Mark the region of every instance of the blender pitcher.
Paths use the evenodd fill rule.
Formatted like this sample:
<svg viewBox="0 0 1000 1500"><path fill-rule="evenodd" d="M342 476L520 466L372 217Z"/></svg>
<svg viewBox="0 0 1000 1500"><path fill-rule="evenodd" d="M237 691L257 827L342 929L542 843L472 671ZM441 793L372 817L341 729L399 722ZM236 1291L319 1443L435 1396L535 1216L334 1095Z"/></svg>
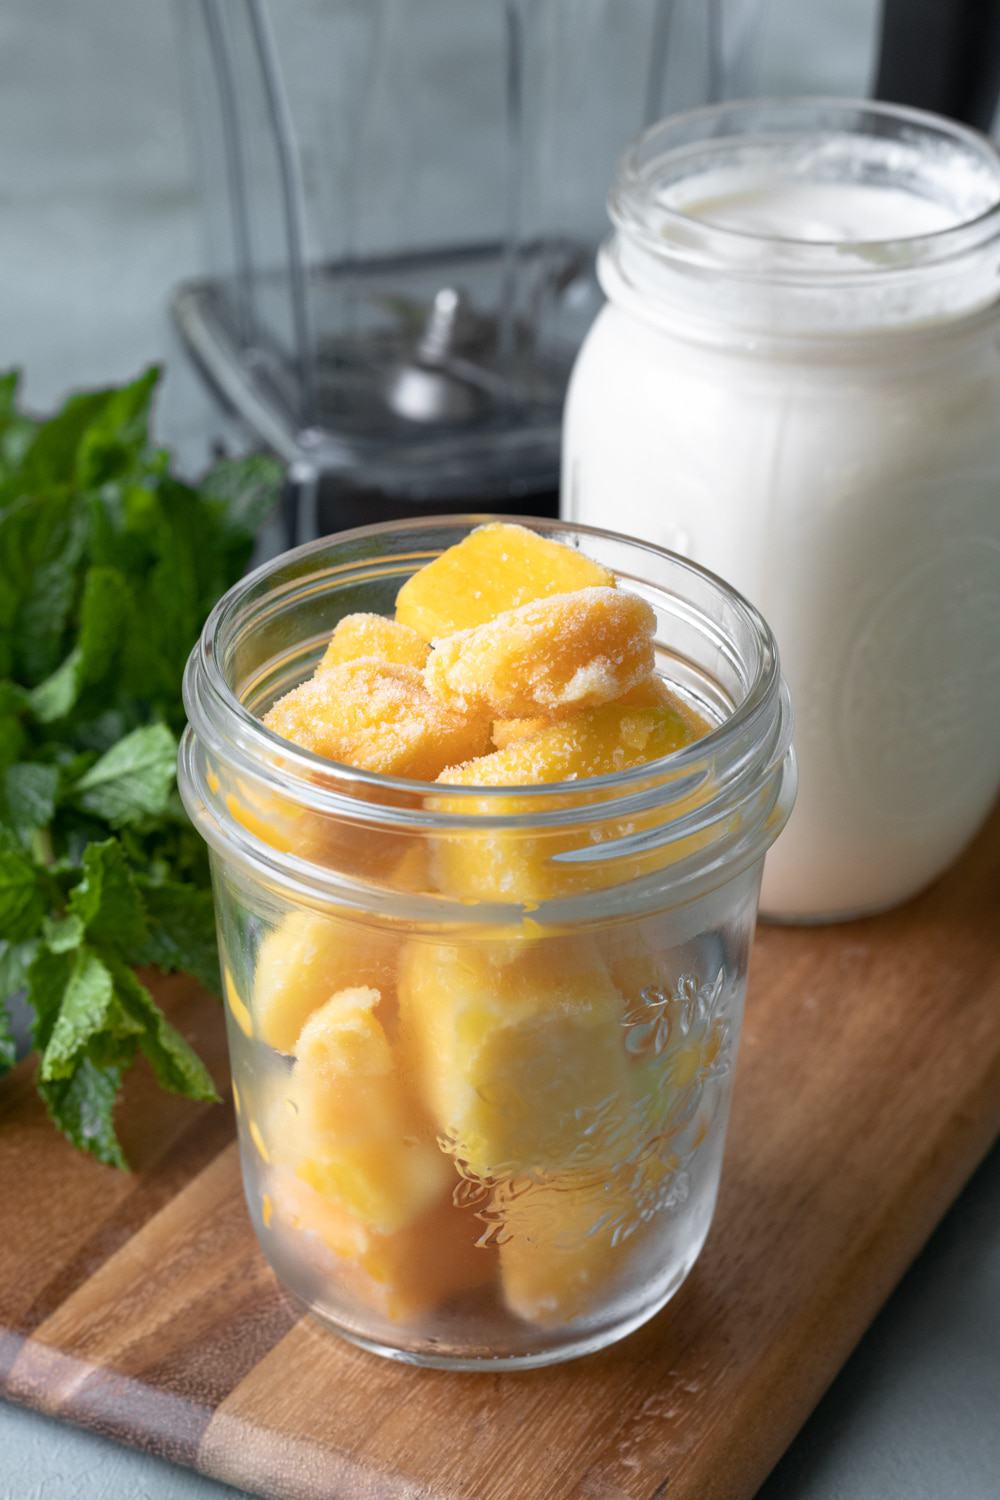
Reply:
<svg viewBox="0 0 1000 1500"><path fill-rule="evenodd" d="M506 510L554 511L562 401L571 360L601 301L593 271L607 182L622 142L665 112L740 92L758 0L299 0L180 0L178 12L209 261L208 275L175 290L172 309L188 348L213 386L265 444L286 460L302 491L299 534L417 512L499 504Z"/></svg>

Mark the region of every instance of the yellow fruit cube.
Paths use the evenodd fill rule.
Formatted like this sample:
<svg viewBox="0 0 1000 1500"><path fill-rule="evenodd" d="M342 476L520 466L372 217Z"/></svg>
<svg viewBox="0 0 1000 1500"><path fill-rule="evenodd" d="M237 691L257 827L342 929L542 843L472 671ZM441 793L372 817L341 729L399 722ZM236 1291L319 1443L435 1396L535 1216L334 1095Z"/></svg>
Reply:
<svg viewBox="0 0 1000 1500"><path fill-rule="evenodd" d="M383 616L367 613L354 613L343 618L334 629L329 644L317 670L321 671L344 662L367 658L383 662L423 668L428 654L428 644L411 628Z"/></svg>
<svg viewBox="0 0 1000 1500"><path fill-rule="evenodd" d="M614 701L628 708L674 708L691 723L691 738L699 739L709 731L709 724L680 698L675 696L663 680L654 675L644 679ZM527 739L565 718L573 718L573 711L566 714L536 714L526 718L496 718L493 722L493 747L499 750L519 739Z"/></svg>
<svg viewBox="0 0 1000 1500"><path fill-rule="evenodd" d="M314 857L321 840L321 823L303 807L286 798L277 797L245 778L234 778L231 790L226 790L223 799L229 815L255 837L281 852L291 852L308 859Z"/></svg>
<svg viewBox="0 0 1000 1500"><path fill-rule="evenodd" d="M255 1033L268 1045L281 1052L292 1053L307 1019L330 999L334 993L352 984L371 985L385 995L394 993L395 971L393 949L384 935L356 922L347 922L301 909L290 913L263 939L258 953L253 990L252 1013Z"/></svg>
<svg viewBox="0 0 1000 1500"><path fill-rule="evenodd" d="M424 681L435 699L464 712L482 711L503 719L543 714L555 717L615 700L650 676L654 663L653 638L656 621L652 607L636 596L607 587L591 587L545 598L499 614L489 622L438 641L428 659Z"/></svg>
<svg viewBox="0 0 1000 1500"><path fill-rule="evenodd" d="M412 1321L432 1311L443 1302L491 1284L497 1274L497 1251L492 1247L476 1245L483 1226L468 1212L454 1208L449 1195L406 1228L385 1236L372 1231L294 1176L283 1171L276 1180L274 1199L278 1230L292 1233L334 1281L335 1288L360 1299L390 1321Z"/></svg>
<svg viewBox="0 0 1000 1500"><path fill-rule="evenodd" d="M500 613L544 597L596 585L615 587L614 574L572 548L515 524L495 522L479 527L412 576L400 590L396 603L396 619L430 641L485 623Z"/></svg>
<svg viewBox="0 0 1000 1500"><path fill-rule="evenodd" d="M361 660L341 663L322 671L281 698L265 716L265 724L279 735L319 755L365 770L403 777L433 780L446 764L482 753L489 744L489 724L484 718L472 719L441 704L427 692L418 668Z"/></svg>
<svg viewBox="0 0 1000 1500"><path fill-rule="evenodd" d="M612 862L556 863L553 857L577 848L587 847L670 820L678 810L667 803L663 812L644 813L625 824L613 817L564 834L492 829L440 836L435 843L434 868L439 887L470 899L533 902L622 882L677 857L670 847ZM442 772L439 784L475 787L511 787L580 781L643 765L688 744L698 736L689 717L671 703L649 708L612 704L580 713L481 758ZM487 793L467 800L443 796L434 803L441 811L491 816L542 812L539 798L492 797ZM608 791L580 789L573 802L581 807L609 800Z"/></svg>
<svg viewBox="0 0 1000 1500"><path fill-rule="evenodd" d="M399 996L401 1038L417 1086L441 1133L467 1172L490 1177L589 1159L614 1116L626 1086L621 999L592 945L560 938L528 942L521 951L501 942L495 949L411 941L401 964Z"/></svg>
<svg viewBox="0 0 1000 1500"><path fill-rule="evenodd" d="M625 1279L646 1237L646 1229L668 1193L676 1159L651 1153L639 1161L623 1162L606 1170L539 1180L515 1194L498 1192L491 1211L501 1220L500 1260L504 1300L513 1313L541 1327L564 1323L584 1314L609 1296L613 1283Z"/></svg>
<svg viewBox="0 0 1000 1500"><path fill-rule="evenodd" d="M494 748L501 749L517 740L526 738L550 727L554 721L574 717L571 711L565 714L498 719L493 722L492 737ZM637 707L650 707L672 705L680 712L691 712L681 701L673 696L659 677L651 675L615 700L619 705ZM708 732L708 724L702 724L695 737Z"/></svg>
<svg viewBox="0 0 1000 1500"><path fill-rule="evenodd" d="M622 771L648 763L690 743L695 738L687 719L671 705L647 708L611 703L552 723L534 735L509 743L505 748L441 771L438 780L441 784L478 787L514 787L578 781Z"/></svg>
<svg viewBox="0 0 1000 1500"><path fill-rule="evenodd" d="M289 1093L298 1110L294 1141L302 1152L295 1169L298 1176L324 1198L374 1232L390 1236L428 1210L453 1183L453 1169L422 1128L422 1122L405 1095L382 1024L374 1012L380 997L376 989L358 986L339 991L308 1019L297 1041Z"/></svg>

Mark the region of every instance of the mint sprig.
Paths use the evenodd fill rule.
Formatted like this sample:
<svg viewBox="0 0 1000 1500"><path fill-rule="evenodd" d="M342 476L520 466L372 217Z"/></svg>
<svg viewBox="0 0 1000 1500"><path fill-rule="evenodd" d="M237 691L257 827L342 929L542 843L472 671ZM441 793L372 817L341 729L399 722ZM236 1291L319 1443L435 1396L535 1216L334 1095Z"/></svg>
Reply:
<svg viewBox="0 0 1000 1500"><path fill-rule="evenodd" d="M218 993L219 977L206 851L183 813L175 786L176 745L184 720L180 689L185 660L213 603L245 569L256 529L279 492L281 467L262 457L219 464L196 489L173 476L167 454L149 445L149 412L160 372L151 368L129 386L74 395L49 421L36 420L19 407L17 374L0 375L0 1074L14 1062L7 1004L23 992L32 1013L38 1089L54 1122L72 1142L104 1163L126 1166L113 1119L123 1075L141 1053L162 1087L196 1100L216 1097L202 1062L165 1017L135 971L139 965L186 971Z"/></svg>

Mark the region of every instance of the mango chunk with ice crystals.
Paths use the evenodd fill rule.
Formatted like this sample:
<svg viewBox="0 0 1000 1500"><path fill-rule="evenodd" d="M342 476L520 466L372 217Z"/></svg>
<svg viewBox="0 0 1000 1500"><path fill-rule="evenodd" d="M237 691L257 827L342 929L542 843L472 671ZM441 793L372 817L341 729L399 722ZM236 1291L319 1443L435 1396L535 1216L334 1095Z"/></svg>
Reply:
<svg viewBox="0 0 1000 1500"><path fill-rule="evenodd" d="M440 1303L491 1283L497 1274L497 1254L494 1248L476 1244L483 1226L469 1212L456 1209L448 1195L410 1225L389 1236L372 1231L296 1177L283 1171L277 1180L273 1198L280 1228L297 1236L301 1247L347 1296L357 1297L392 1322L412 1321L434 1310Z"/></svg>
<svg viewBox="0 0 1000 1500"><path fill-rule="evenodd" d="M290 912L262 941L257 959L251 1008L254 1030L267 1045L286 1053L291 1053L308 1018L336 992L351 984L370 985L385 994L394 989L395 978L391 956L382 936L355 922L344 922L303 909Z"/></svg>
<svg viewBox="0 0 1000 1500"><path fill-rule="evenodd" d="M396 619L429 641L485 623L502 612L545 597L595 585L615 587L614 574L572 548L515 524L495 522L480 527L414 574L402 587L396 600Z"/></svg>
<svg viewBox="0 0 1000 1500"><path fill-rule="evenodd" d="M652 607L636 596L606 587L590 587L538 600L502 613L483 625L451 635L437 643L429 656L424 679L434 698L462 711L484 710L497 718L517 718L540 714L553 716L610 702L648 678L654 666L653 635L656 621Z"/></svg>
<svg viewBox="0 0 1000 1500"><path fill-rule="evenodd" d="M314 753L361 769L403 777L433 780L445 765L482 753L489 744L489 724L484 718L471 718L438 702L427 692L418 668L360 659L341 663L321 671L277 701L263 720L274 732Z"/></svg>
<svg viewBox="0 0 1000 1500"><path fill-rule="evenodd" d="M453 1179L453 1169L424 1131L416 1110L406 1097L383 1026L375 1013L380 998L378 990L357 986L335 993L305 1024L296 1045L289 1095L299 1111L294 1136L302 1152L295 1167L298 1177L365 1227L383 1235L392 1235L428 1210L444 1193Z"/></svg>
<svg viewBox="0 0 1000 1500"><path fill-rule="evenodd" d="M412 940L401 963L399 997L401 1038L415 1082L443 1137L469 1173L489 1177L589 1159L626 1086L621 1000L594 948L585 942L549 939L527 943L520 952L510 946L455 946Z"/></svg>
<svg viewBox="0 0 1000 1500"><path fill-rule="evenodd" d="M411 628L383 616L367 613L354 613L343 618L334 629L328 646L319 666L319 672L345 662L364 658L420 668L424 666L428 652L427 643Z"/></svg>
<svg viewBox="0 0 1000 1500"><path fill-rule="evenodd" d="M444 794L434 802L440 811L484 816L542 813L540 798L490 796L488 788L513 788L550 783L578 782L643 765L682 747L698 737L692 719L670 703L644 709L615 703L579 713L492 753L443 772L438 779ZM440 889L461 894L465 899L534 902L620 883L672 858L668 848L609 861L559 861L556 857L578 848L588 848L671 821L677 810L665 799L663 807L621 821L613 812L570 831L484 828L439 835L434 845L434 872ZM582 808L608 800L608 791L583 787L571 797ZM483 795L466 798L447 797L446 785L484 788Z"/></svg>
<svg viewBox="0 0 1000 1500"><path fill-rule="evenodd" d="M492 727L492 739L495 749L501 749L517 740L527 738L549 727L554 720L573 716L571 710L565 714L496 719ZM644 707L672 705L682 712L691 712L681 701L673 696L659 677L651 675L614 700L623 706ZM708 726L700 723L698 730L699 735L707 732Z"/></svg>
<svg viewBox="0 0 1000 1500"><path fill-rule="evenodd" d="M537 733L507 744L504 748L441 771L438 783L462 786L511 787L582 780L626 770L655 760L693 741L696 737L688 718L672 705L644 708L612 703L551 723Z"/></svg>

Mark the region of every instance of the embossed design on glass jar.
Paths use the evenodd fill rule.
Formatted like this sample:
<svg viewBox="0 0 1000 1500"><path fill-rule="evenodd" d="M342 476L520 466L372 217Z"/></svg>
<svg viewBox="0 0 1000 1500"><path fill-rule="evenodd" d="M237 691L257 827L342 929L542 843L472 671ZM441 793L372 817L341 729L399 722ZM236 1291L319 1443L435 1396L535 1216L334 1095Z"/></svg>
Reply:
<svg viewBox="0 0 1000 1500"><path fill-rule="evenodd" d="M600 1235L613 1247L623 1244L659 1214L680 1207L690 1195L690 1165L709 1132L715 1105L705 1098L707 1084L726 1077L732 1066L732 1035L725 1004L725 976L721 968L708 982L683 973L672 987L645 986L622 1017L626 1052L631 1062L627 1094L616 1092L576 1116L577 1142L557 1173L507 1163L486 1177L469 1167L454 1136L440 1136L438 1145L453 1157L460 1179L453 1192L454 1206L472 1210L485 1227L477 1244L503 1246L519 1236L570 1253Z"/></svg>

